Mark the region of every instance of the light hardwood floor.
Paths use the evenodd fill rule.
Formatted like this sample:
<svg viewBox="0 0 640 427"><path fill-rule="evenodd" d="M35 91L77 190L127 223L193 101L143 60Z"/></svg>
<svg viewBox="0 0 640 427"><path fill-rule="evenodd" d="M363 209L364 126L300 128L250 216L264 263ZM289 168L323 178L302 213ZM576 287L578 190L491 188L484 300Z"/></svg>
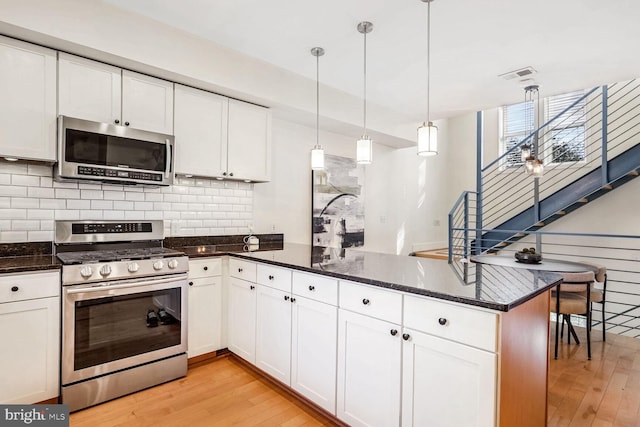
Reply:
<svg viewBox="0 0 640 427"><path fill-rule="evenodd" d="M331 421L259 376L232 357L223 358L191 368L187 377L143 391L72 414L70 423L72 427L159 426L311 426L334 425ZM609 335L606 343L601 342L600 330L594 330L592 341L592 360L587 362L584 330L576 328L582 341L581 345L561 343L558 361L550 359L548 407L548 426L618 426L640 427L640 339Z"/></svg>

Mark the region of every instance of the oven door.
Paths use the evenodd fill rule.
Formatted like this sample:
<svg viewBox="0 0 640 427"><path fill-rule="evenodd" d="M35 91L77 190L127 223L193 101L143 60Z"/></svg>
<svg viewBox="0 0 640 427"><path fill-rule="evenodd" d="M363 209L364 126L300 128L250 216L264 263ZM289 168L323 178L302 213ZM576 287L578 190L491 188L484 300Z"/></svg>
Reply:
<svg viewBox="0 0 640 427"><path fill-rule="evenodd" d="M133 279L86 285L63 286L62 328L63 332L61 378L64 385L187 352L187 274L177 274L169 277ZM161 308L166 314L161 321L157 314ZM152 319L156 316L157 323Z"/></svg>

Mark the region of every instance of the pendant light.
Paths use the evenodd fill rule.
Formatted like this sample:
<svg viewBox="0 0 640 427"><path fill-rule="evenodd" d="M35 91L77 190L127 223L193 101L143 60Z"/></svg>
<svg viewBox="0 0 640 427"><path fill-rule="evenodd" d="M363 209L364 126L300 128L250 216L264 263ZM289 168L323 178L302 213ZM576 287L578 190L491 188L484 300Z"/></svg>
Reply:
<svg viewBox="0 0 640 427"><path fill-rule="evenodd" d="M373 30L373 24L370 22L364 21L357 24L357 31L364 35L364 89L363 91L364 107L363 134L359 140L357 141L356 158L358 164L372 164L372 140L366 133L366 67L367 63L366 50L366 35Z"/></svg>
<svg viewBox="0 0 640 427"><path fill-rule="evenodd" d="M311 151L311 170L323 170L325 165L324 150L319 143L319 57L324 55L325 51L322 47L315 47L311 49L311 54L316 57L316 76L317 74L316 84L316 144Z"/></svg>
<svg viewBox="0 0 640 427"><path fill-rule="evenodd" d="M525 163L525 172L535 178L539 178L543 176L544 172L544 167L543 163L538 157L538 143L537 134L532 137L532 142L529 144L523 144L522 148L521 157ZM535 131L535 125L538 114L537 110L540 106L539 93L539 85L530 85L525 88L525 102L527 126L526 127L528 135L532 135Z"/></svg>
<svg viewBox="0 0 640 427"><path fill-rule="evenodd" d="M420 156L433 156L437 154L437 139L438 129L430 120L430 4L435 0L421 0L422 2L427 3L427 98L427 120L418 129L418 145L417 154Z"/></svg>

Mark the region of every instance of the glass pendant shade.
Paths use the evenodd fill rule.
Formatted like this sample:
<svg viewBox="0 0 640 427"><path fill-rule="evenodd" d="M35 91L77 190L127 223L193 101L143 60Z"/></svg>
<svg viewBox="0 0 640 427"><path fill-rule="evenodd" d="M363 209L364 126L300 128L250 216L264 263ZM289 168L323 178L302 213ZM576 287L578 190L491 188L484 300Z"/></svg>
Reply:
<svg viewBox="0 0 640 427"><path fill-rule="evenodd" d="M527 144L523 144L521 148L521 160L522 162L526 162L527 158L531 157L531 145Z"/></svg>
<svg viewBox="0 0 640 427"><path fill-rule="evenodd" d="M312 170L324 170L324 150L321 146L317 145L311 150L311 166Z"/></svg>
<svg viewBox="0 0 640 427"><path fill-rule="evenodd" d="M418 150L417 154L420 156L433 156L437 154L437 138L438 130L436 126L435 127L431 121L427 123L423 123L423 125L418 128Z"/></svg>
<svg viewBox="0 0 640 427"><path fill-rule="evenodd" d="M533 156L530 156L525 159L525 163L524 168L525 166L525 172L529 175L533 174L533 170L536 160Z"/></svg>
<svg viewBox="0 0 640 427"><path fill-rule="evenodd" d="M372 164L372 139L368 135L364 135L357 141L356 158L358 164Z"/></svg>
<svg viewBox="0 0 640 427"><path fill-rule="evenodd" d="M535 178L539 178L543 176L544 171L544 167L542 161L538 159L535 159L532 163L532 168L531 175Z"/></svg>

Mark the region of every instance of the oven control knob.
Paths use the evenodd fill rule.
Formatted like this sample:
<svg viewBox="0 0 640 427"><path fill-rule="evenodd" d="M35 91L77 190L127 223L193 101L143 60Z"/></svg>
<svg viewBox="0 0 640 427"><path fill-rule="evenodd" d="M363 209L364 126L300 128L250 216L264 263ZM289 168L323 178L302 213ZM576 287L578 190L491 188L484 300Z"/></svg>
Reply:
<svg viewBox="0 0 640 427"><path fill-rule="evenodd" d="M89 278L92 274L93 272L91 267L89 266L85 266L80 269L80 275L84 278Z"/></svg>
<svg viewBox="0 0 640 427"><path fill-rule="evenodd" d="M139 268L139 267L138 263L134 262L129 264L128 264L127 268L128 272L133 273L137 272Z"/></svg>
<svg viewBox="0 0 640 427"><path fill-rule="evenodd" d="M174 259L172 259L168 261L168 267L171 269L176 269L174 268L178 267L178 260Z"/></svg>
<svg viewBox="0 0 640 427"><path fill-rule="evenodd" d="M110 272L112 271L110 266L108 265L103 265L100 269L100 274L103 276L107 276L112 273Z"/></svg>
<svg viewBox="0 0 640 427"><path fill-rule="evenodd" d="M164 267L164 263L160 260L159 260L155 262L154 261L153 266L154 270L160 270Z"/></svg>

